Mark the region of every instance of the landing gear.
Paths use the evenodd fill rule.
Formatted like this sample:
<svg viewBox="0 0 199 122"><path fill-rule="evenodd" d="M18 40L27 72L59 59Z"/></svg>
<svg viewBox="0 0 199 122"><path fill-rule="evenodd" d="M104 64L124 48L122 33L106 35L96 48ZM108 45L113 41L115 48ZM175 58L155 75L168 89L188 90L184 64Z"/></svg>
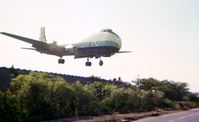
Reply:
<svg viewBox="0 0 199 122"><path fill-rule="evenodd" d="M87 63L86 61L85 65L90 67L92 64L89 60L89 58L87 58Z"/></svg>
<svg viewBox="0 0 199 122"><path fill-rule="evenodd" d="M103 61L100 59L99 65L102 66L103 65Z"/></svg>
<svg viewBox="0 0 199 122"><path fill-rule="evenodd" d="M87 58L87 63L86 61L85 65L90 67L92 64L89 60L89 58ZM103 64L103 62L100 58L99 65L102 66Z"/></svg>
<svg viewBox="0 0 199 122"><path fill-rule="evenodd" d="M60 64L64 64L65 62L65 60L61 58L58 60L59 65Z"/></svg>
<svg viewBox="0 0 199 122"><path fill-rule="evenodd" d="M85 65L90 67L92 64L91 62L86 62Z"/></svg>

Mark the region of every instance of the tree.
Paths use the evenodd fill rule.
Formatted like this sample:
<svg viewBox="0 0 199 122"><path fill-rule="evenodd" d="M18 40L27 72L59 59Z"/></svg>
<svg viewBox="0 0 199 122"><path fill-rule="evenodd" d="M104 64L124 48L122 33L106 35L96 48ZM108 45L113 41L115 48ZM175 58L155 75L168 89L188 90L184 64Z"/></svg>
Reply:
<svg viewBox="0 0 199 122"><path fill-rule="evenodd" d="M11 88L4 92L0 91L0 121L18 121L16 122L25 121L41 121L65 117L70 116L81 116L92 115L107 114L111 114L115 112L125 113L129 112L148 111L152 110L156 107L167 108L175 108L179 107L179 103L185 103L186 106L190 107L194 107L198 106L199 99L197 95L188 92L187 83L168 81L160 81L152 78L139 80L139 82L134 82L138 85L136 86L125 83L121 84L123 85L118 84L108 83L104 81L96 81L92 83L88 84L84 84L79 81L72 84L70 84L62 78L48 73L42 73L32 72L28 75L20 74L15 78L13 78L11 84L10 83ZM174 102L179 101L181 102Z"/></svg>
<svg viewBox="0 0 199 122"><path fill-rule="evenodd" d="M27 121L35 121L46 120L61 117L66 116L71 114L72 110L71 106L73 93L71 88L69 84L61 78L47 73L38 73L32 72L28 75L20 75L14 79L13 80L11 84L12 84L12 89L15 94L20 98L20 101L23 106L24 111L26 111L27 115Z"/></svg>
<svg viewBox="0 0 199 122"><path fill-rule="evenodd" d="M141 79L138 81L134 81L139 88L140 89L147 90L158 89L156 88L160 86L160 81L157 80L153 78L148 78L150 79Z"/></svg>
<svg viewBox="0 0 199 122"><path fill-rule="evenodd" d="M23 116L24 114L20 107L19 99L16 95L12 94L8 89L8 91L2 92L0 90L0 121L3 122L11 122L16 121L14 122L19 122L23 121Z"/></svg>
<svg viewBox="0 0 199 122"><path fill-rule="evenodd" d="M189 89L187 88L188 84L187 83L179 82L170 81L164 80L166 81L162 81L161 84L160 90L164 92L166 98L171 99L169 100L179 101L183 100L183 96L187 96L185 95L187 94Z"/></svg>
<svg viewBox="0 0 199 122"><path fill-rule="evenodd" d="M72 85L73 95L72 106L76 117L78 117L80 115L88 115L95 114L92 112L95 112L96 106L95 107L96 103L96 100L94 96L93 92L91 92L89 91L89 87L87 85L83 85L80 81L78 81L73 84Z"/></svg>

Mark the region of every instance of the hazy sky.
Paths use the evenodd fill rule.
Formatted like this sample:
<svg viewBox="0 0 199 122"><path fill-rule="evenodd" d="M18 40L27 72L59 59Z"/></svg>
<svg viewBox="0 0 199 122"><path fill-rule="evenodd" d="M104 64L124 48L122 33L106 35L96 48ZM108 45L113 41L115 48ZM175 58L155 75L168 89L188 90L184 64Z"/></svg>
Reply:
<svg viewBox="0 0 199 122"><path fill-rule="evenodd" d="M83 76L89 76L93 75L108 79L117 78L120 76L123 80L127 81L136 80L138 73L141 79L151 77L161 80L165 79L183 82L187 82L190 86L191 91L199 91L199 0L0 0L0 31L3 31L17 34L35 39L39 39L39 30L41 26L45 26L47 39L50 42L55 39L59 44L66 44L80 41L88 36L101 30L101 29L110 28L121 37L123 46L121 50L130 50L134 52L127 54L117 54L110 58L101 58L104 62L103 68L98 65L99 60L91 59L93 64L92 67L86 67L85 64L86 59L73 59L73 57L64 57L65 61L64 66L57 63L58 57L37 53L39 52L19 49L22 47L29 47L32 45L1 35L0 36L0 66L5 66L9 67L13 65L17 68L36 70Z"/></svg>

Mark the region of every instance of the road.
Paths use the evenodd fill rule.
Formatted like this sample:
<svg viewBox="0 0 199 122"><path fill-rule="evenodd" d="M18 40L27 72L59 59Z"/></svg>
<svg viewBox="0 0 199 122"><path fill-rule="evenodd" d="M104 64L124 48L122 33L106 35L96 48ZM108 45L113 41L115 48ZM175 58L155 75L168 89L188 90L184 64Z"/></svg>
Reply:
<svg viewBox="0 0 199 122"><path fill-rule="evenodd" d="M135 122L199 122L199 108L195 109L193 109L186 111L179 112L175 113L167 114L155 117L150 117L138 120Z"/></svg>

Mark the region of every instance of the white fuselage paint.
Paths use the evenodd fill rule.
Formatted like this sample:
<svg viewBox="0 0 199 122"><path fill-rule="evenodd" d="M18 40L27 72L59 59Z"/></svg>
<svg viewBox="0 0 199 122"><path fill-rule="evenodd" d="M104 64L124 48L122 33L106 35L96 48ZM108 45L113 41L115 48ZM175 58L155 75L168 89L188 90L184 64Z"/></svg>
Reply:
<svg viewBox="0 0 199 122"><path fill-rule="evenodd" d="M120 49L122 44L121 45L121 41L120 37L112 33L108 31L101 31L97 33L92 35L89 37L78 43L74 44L74 47L84 48L85 47L93 47L108 46L114 47Z"/></svg>
<svg viewBox="0 0 199 122"><path fill-rule="evenodd" d="M95 34L94 34L89 37L78 43L73 44L75 58L92 57L96 57L96 58L104 56L104 57L108 57L119 51L121 47L121 41L120 37L111 30L103 30L99 32Z"/></svg>

